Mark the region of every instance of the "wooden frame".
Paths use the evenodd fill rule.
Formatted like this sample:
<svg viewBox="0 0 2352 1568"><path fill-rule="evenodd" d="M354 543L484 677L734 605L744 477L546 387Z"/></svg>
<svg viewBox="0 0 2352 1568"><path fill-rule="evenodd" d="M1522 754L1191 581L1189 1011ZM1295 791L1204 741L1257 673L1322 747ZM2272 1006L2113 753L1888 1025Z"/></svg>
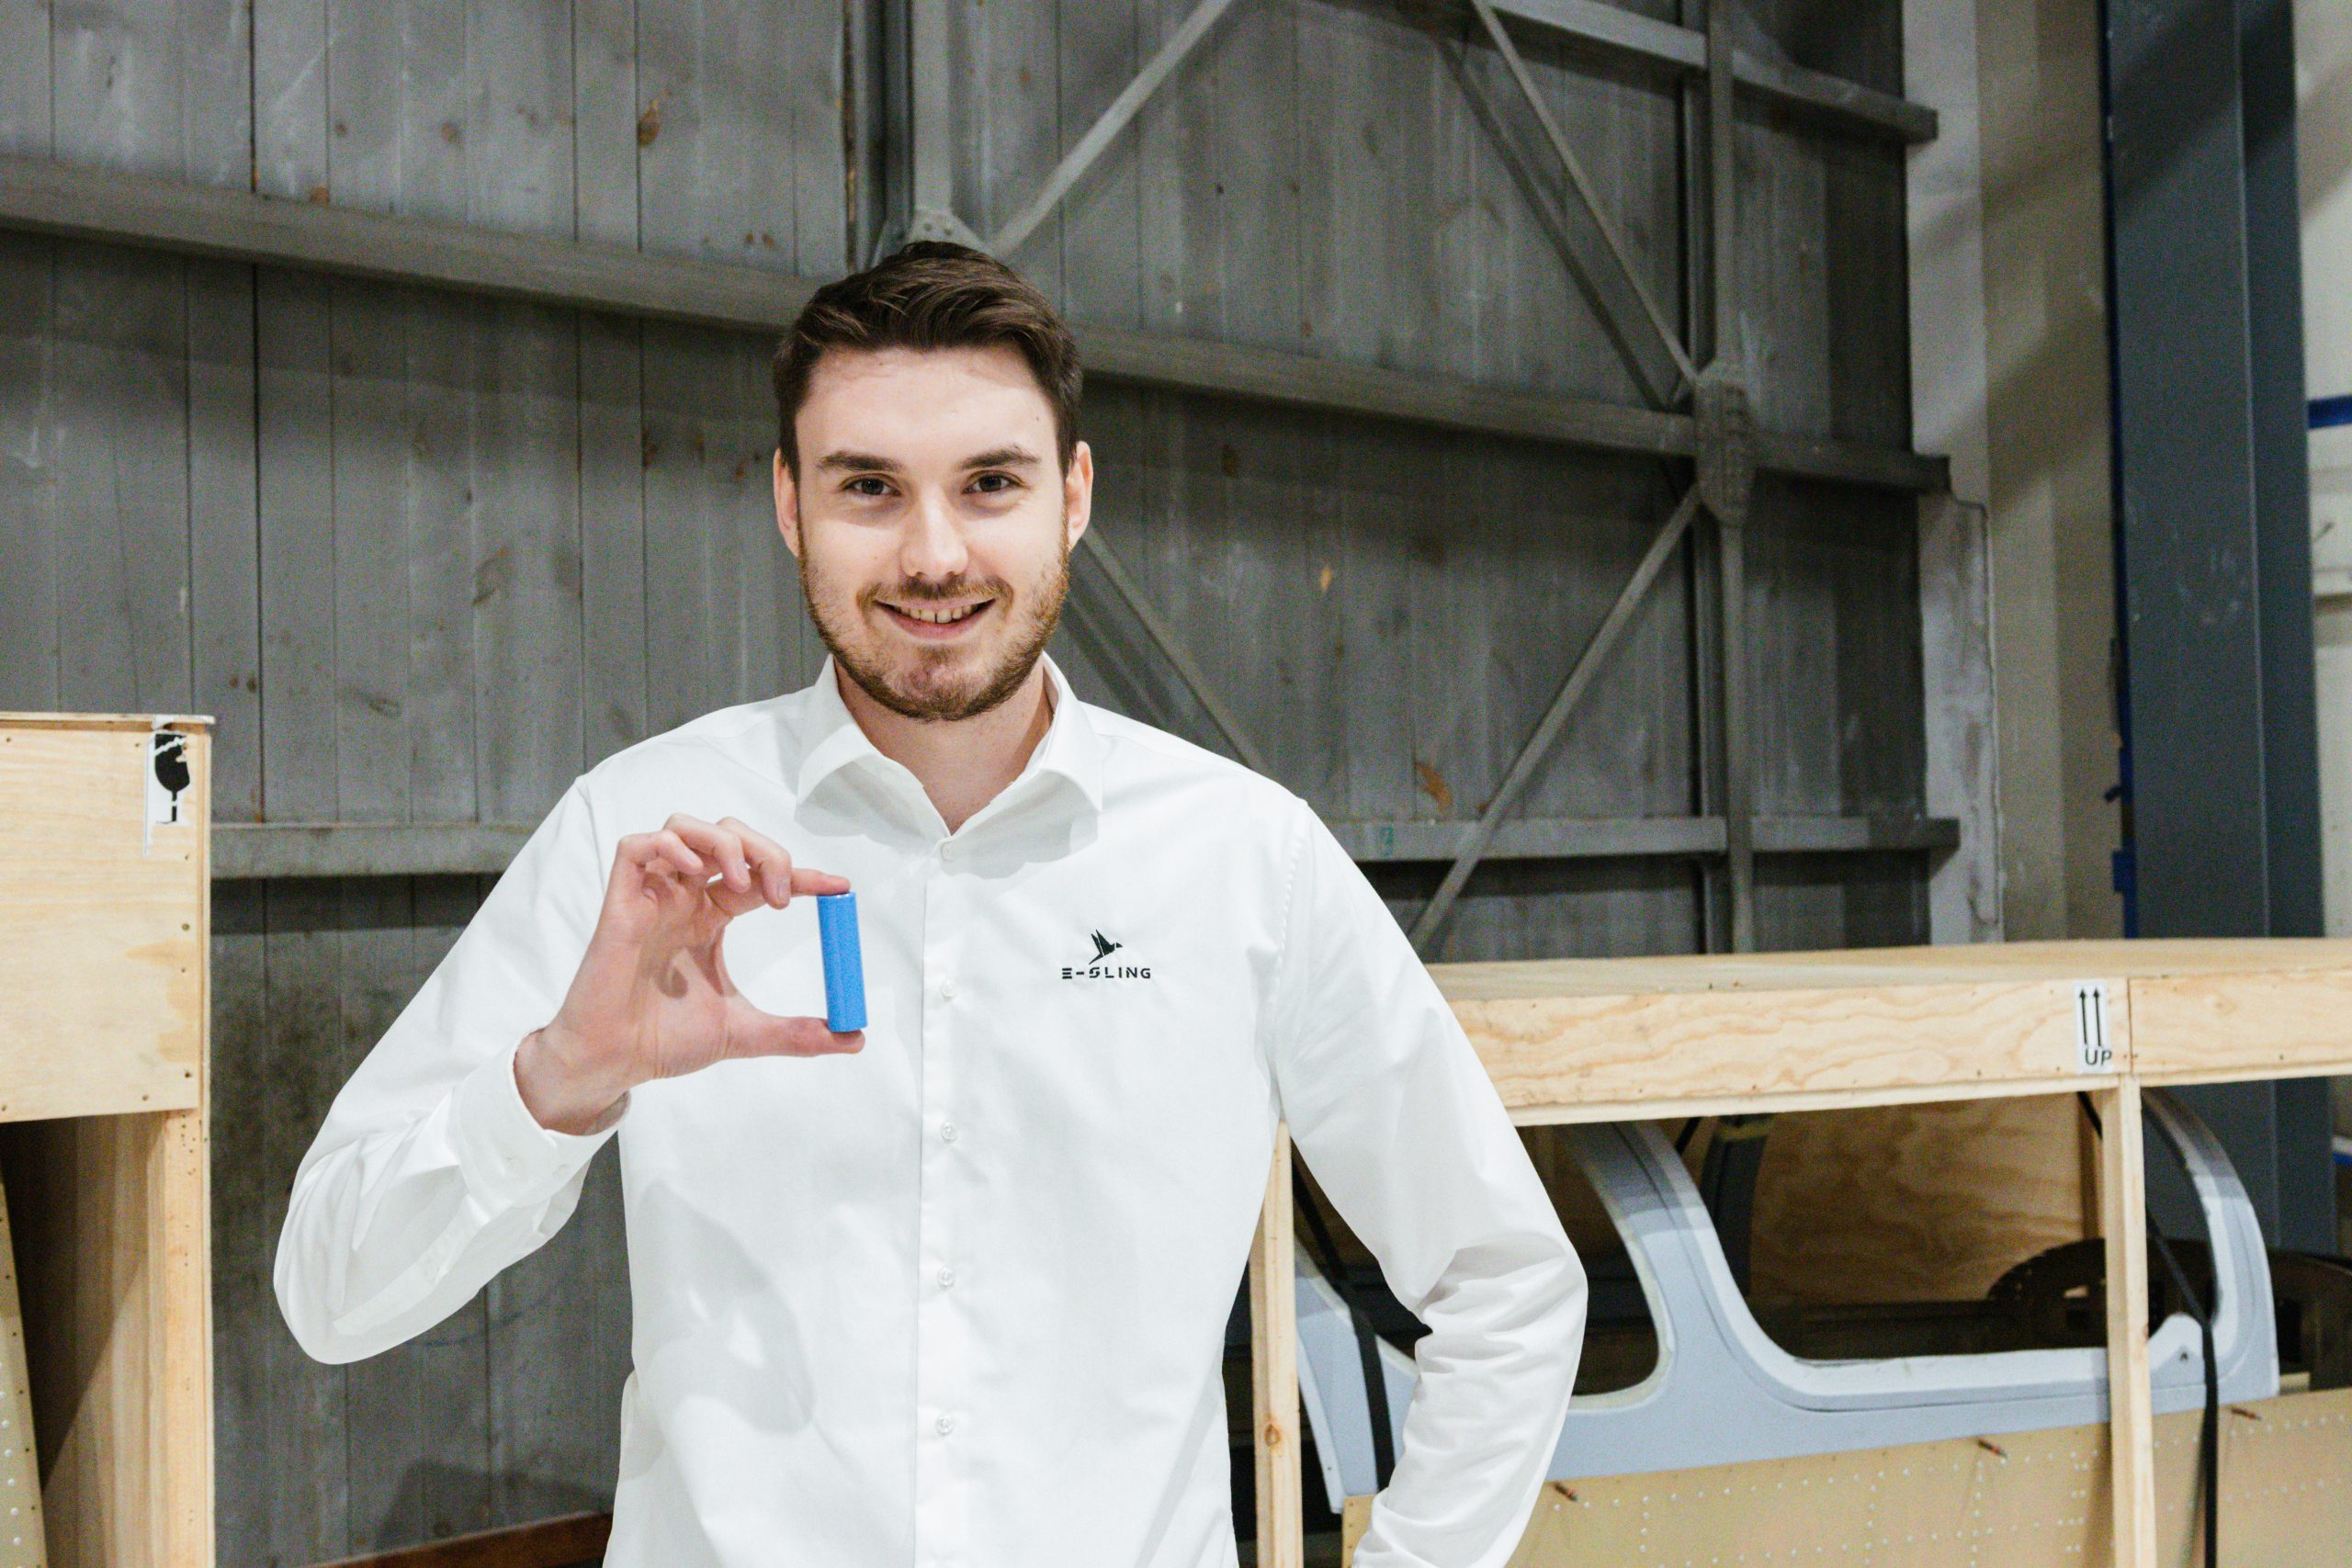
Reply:
<svg viewBox="0 0 2352 1568"><path fill-rule="evenodd" d="M2154 1568L2156 1549L2152 1408L2143 1303L2147 1285L2141 1097L2143 1085L2352 1074L2352 939L2238 939L2052 942L1804 953L1431 965L1514 1120L1523 1124L1853 1107L2003 1095L2092 1093L2100 1119L2100 1210L2107 1247L2111 1496L2116 1564ZM1295 1409L1295 1315L1290 1292L1258 1287L1256 1260L1289 1257L1289 1143L1280 1138L1253 1265L1253 1359L1260 1388L1281 1379ZM1259 1434L1259 1562L1267 1568L1300 1568L1298 1443L1272 1444L1262 1417Z"/></svg>
<svg viewBox="0 0 2352 1568"><path fill-rule="evenodd" d="M51 1568L180 1568L214 1560L207 1108L209 720L130 716L0 714L0 993L9 997L11 1028L0 1036L0 1165L17 1247L27 1352ZM178 734L188 777L159 823L149 820L157 736Z"/></svg>

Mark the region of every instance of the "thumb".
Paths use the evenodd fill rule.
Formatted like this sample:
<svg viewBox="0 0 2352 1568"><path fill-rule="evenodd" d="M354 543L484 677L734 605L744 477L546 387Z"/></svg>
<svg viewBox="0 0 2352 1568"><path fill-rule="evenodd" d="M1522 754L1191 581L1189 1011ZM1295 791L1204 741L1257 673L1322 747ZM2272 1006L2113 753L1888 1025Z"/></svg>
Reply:
<svg viewBox="0 0 2352 1568"><path fill-rule="evenodd" d="M728 998L725 1055L730 1057L774 1055L809 1055L853 1053L863 1047L864 1031L837 1033L830 1030L824 1019L813 1017L783 1017L762 1010L738 993Z"/></svg>

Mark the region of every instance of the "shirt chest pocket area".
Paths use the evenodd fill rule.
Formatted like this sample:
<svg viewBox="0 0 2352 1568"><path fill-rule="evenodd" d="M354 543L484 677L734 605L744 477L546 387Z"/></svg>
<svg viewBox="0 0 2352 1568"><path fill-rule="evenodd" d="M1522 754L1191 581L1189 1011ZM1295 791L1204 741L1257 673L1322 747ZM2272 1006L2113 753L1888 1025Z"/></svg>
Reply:
<svg viewBox="0 0 2352 1568"><path fill-rule="evenodd" d="M1080 953L1065 955L1031 983L1005 989L1005 1022L1035 1034L1040 1043L1069 1061L1159 1073L1204 1068L1228 1072L1253 1045L1255 1021L1254 998L1242 964L1160 946L1141 954L1121 946L1090 956L1088 948L1102 945L1081 938Z"/></svg>

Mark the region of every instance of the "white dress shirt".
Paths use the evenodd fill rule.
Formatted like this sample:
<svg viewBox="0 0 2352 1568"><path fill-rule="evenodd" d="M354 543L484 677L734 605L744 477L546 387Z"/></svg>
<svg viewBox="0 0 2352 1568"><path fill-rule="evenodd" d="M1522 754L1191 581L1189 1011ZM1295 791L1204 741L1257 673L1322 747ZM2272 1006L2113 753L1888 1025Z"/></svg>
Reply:
<svg viewBox="0 0 2352 1568"><path fill-rule="evenodd" d="M1428 1325L1396 1467L1354 1560L1360 1568L1501 1565L1520 1540L1561 1426L1583 1337L1586 1276L1480 1062L1384 904L1306 803L1282 787L1184 741L1077 700L1048 660L1055 713L1021 776L952 834L909 771L877 752L842 702L831 661L811 687L712 713L599 762L561 795L440 964L340 1092L298 1173L274 1270L280 1307L303 1349L335 1363L372 1355L430 1328L566 1223L594 1150L618 1134L634 1318L609 1557L616 1568L789 1564L793 1568L1228 1568L1237 1562L1221 1355L1267 1180L1278 1118L1400 1301ZM554 1016L591 935L618 839L679 814L741 818L857 891L870 1021L859 1053L736 1061L638 1087L594 1133L544 1130L521 1101L512 1066L520 1039ZM728 968L749 1000L779 1015L825 1012L812 905L741 916L725 936Z"/></svg>

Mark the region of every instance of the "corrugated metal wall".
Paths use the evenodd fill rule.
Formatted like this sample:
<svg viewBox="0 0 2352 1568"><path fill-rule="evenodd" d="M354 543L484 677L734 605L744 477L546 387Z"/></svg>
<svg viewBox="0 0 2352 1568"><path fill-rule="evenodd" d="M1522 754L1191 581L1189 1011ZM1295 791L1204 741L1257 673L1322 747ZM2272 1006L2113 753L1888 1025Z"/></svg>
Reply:
<svg viewBox="0 0 2352 1568"><path fill-rule="evenodd" d="M767 502L774 417L763 339L0 232L0 706L214 713L220 819L531 822L585 763L701 712L804 682L819 659ZM43 3L0 0L0 149L385 211L832 276L858 254L885 158L845 107L842 0ZM1102 476L1097 521L1272 753L1277 773L1338 819L1475 817L1676 493L1660 462L1124 386L1100 387L1085 411ZM1508 386L1641 400L1553 243L1561 182L1498 65L1443 8L1329 0L1246 0L1015 259L1080 321L1219 338ZM588 1506L608 1497L628 1324L616 1179L605 1156L568 1231L419 1342L347 1369L310 1364L279 1323L266 1278L291 1172L334 1092L464 925L486 883L446 876L223 883L217 888L216 1292L222 1562L294 1563ZM1748 531L1758 812L1917 815L1923 751L1913 502L1896 493L1765 479ZM1739 129L1740 334L1765 424L1902 446L1908 437L1901 150L1838 139L1750 104ZM960 210L985 232L1013 210L1189 7L1185 0L974 0L957 9ZM1695 807L1689 558L1671 564L1521 809L1532 816L1689 815ZM1655 859L1498 862L1479 872L1446 936L1451 958L1690 950L1701 942L1692 866ZM1663 300L1684 299L1683 113L1673 84L1530 40L1530 61ZM1760 941L1781 948L1925 940L1920 854L1762 858ZM1754 47L1896 91L1896 6L1772 0L1743 22ZM1182 727L1188 712L1083 574L1084 615L1059 649L1087 694ZM1434 866L1379 870L1403 915L1436 884Z"/></svg>

